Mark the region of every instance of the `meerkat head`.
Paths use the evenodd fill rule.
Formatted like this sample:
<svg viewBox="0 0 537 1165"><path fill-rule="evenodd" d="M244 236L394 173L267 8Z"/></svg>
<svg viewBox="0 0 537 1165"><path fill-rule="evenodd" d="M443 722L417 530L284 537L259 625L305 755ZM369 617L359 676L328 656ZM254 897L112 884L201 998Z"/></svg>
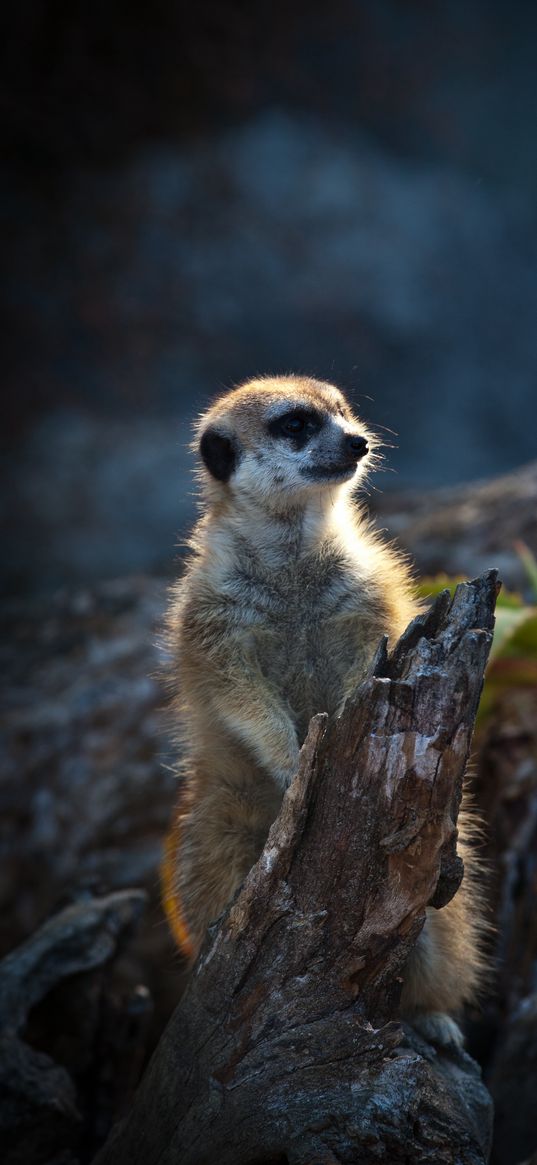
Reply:
<svg viewBox="0 0 537 1165"><path fill-rule="evenodd" d="M252 380L222 396L202 417L197 428L197 441L204 469L204 483L212 494L224 491L269 505L298 505L314 492L354 485L368 459L373 437L355 416L342 392L330 384L300 376L280 376Z"/></svg>

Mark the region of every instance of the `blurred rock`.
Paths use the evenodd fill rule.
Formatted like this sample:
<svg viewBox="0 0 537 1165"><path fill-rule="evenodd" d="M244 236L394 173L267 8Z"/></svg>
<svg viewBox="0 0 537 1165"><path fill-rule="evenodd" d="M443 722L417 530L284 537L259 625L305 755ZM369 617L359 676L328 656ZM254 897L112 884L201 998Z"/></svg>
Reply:
<svg viewBox="0 0 537 1165"><path fill-rule="evenodd" d="M138 1007L135 1022L131 1000L110 996L110 964L144 907L143 892L130 890L66 907L0 962L0 1134L4 1165L48 1165L63 1153L68 1160L88 1161L131 1095L147 1051L147 1013ZM106 1101L99 1086L102 1068L99 1053L105 1027L110 1079Z"/></svg>
<svg viewBox="0 0 537 1165"><path fill-rule="evenodd" d="M342 383L368 421L398 432L399 449L390 452L389 464L403 484L431 488L508 471L534 455L537 269L534 199L512 189L488 186L437 161L411 160L387 153L357 129L331 127L303 115L267 110L243 125L228 127L206 137L145 147L103 167L79 167L48 184L28 186L26 174L10 173L5 184L8 230L2 257L11 277L6 304L6 392L13 418L6 431L16 438L4 477L6 529L11 539L11 586L66 582L83 556L80 528L96 529L110 493L110 547L87 559L94 576L150 569L168 555L185 508L178 443L190 439L183 423L223 387L259 371L305 370ZM57 546L48 568L30 548L54 526ZM140 542L133 531L136 512L140 511Z"/></svg>
<svg viewBox="0 0 537 1165"><path fill-rule="evenodd" d="M495 1132L492 1165L516 1165L527 1158L534 1161L537 1156L537 1116L536 1107L537 1085L537 992L521 1001L517 1009L505 1024L495 1056L493 1069L488 1082L493 1095L495 1110Z"/></svg>
<svg viewBox="0 0 537 1165"><path fill-rule="evenodd" d="M488 880L498 932L495 942L497 969L498 1005L511 1012L517 1009L521 1001L537 988L537 693L536 687L514 688L501 693L479 741L479 764L475 779L475 794L485 822L485 854L491 862L492 874Z"/></svg>
<svg viewBox="0 0 537 1165"><path fill-rule="evenodd" d="M479 1050L488 1065L486 1077L495 1105L494 1165L516 1165L537 1148L537 992L537 689L528 687L503 691L499 697L490 720L477 743L480 747L473 791L483 819L482 849L487 869L486 883L494 929L489 942L495 974L481 1011L475 1016Z"/></svg>
<svg viewBox="0 0 537 1165"><path fill-rule="evenodd" d="M498 567L504 586L524 592L528 587L528 579L515 543L522 540L537 557L537 461L510 474L445 490L374 494L371 498L371 508L380 523L386 522L388 530L411 554L420 575L433 575L444 572L465 577L475 577L492 566Z"/></svg>
<svg viewBox="0 0 537 1165"><path fill-rule="evenodd" d="M41 602L14 603L3 611L2 673L12 681L1 714L4 745L0 792L2 865L0 951L6 951L33 931L58 905L91 891L104 892L133 886L146 888L150 901L137 940L131 945L126 980L146 983L156 998L156 1025L168 1014L180 991L180 969L160 907L158 871L162 840L171 815L176 792L175 776L167 765L166 735L161 711L166 699L157 679L161 660L156 646L166 591L162 582L131 579L61 594Z"/></svg>

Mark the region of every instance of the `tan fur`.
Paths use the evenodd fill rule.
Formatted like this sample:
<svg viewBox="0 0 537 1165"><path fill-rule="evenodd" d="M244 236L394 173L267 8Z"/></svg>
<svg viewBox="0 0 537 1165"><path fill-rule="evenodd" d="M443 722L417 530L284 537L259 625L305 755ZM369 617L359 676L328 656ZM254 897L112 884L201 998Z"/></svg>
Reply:
<svg viewBox="0 0 537 1165"><path fill-rule="evenodd" d="M165 863L165 903L177 940L191 957L197 953L209 922L221 914L258 856L295 769L310 717L321 710L335 716L366 671L381 635L387 633L392 645L416 612L406 560L369 527L352 496L363 467L373 461L375 443L337 388L308 378L290 376L255 380L221 397L199 421L195 443L220 441L236 460L228 480L219 480L202 464L200 471L204 512L191 538L191 553L185 575L173 593L168 624L173 663L174 711L183 733L184 788ZM469 879L450 904L440 911L431 910L407 973L403 995L403 1009L412 1014L456 1011L475 989L479 970L477 913ZM292 438L268 431L283 413L312 408L321 419L321 428L299 449ZM342 477L330 476L348 434L367 438L370 451ZM326 478L309 477L328 466Z"/></svg>

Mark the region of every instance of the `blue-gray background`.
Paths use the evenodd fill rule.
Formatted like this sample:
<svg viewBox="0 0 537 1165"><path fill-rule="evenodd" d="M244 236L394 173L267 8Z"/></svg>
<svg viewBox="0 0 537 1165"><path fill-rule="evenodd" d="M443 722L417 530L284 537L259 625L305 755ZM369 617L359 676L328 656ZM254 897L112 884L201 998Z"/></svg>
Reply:
<svg viewBox="0 0 537 1165"><path fill-rule="evenodd" d="M3 501L5 586L21 594L133 571L167 571L193 512L187 445L191 418L221 389L260 371L303 371L332 379L350 392L364 417L399 434L377 488L434 487L504 472L536 456L537 274L537 8L530 3L382 0L251 4L226 1L86 6L30 0L8 17L2 71L4 342L5 459Z"/></svg>

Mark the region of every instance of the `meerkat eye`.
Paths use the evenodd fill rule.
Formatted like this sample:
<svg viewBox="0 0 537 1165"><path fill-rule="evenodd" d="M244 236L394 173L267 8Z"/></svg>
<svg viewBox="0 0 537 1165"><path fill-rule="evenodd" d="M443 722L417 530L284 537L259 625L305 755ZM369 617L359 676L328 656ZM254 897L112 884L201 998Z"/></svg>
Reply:
<svg viewBox="0 0 537 1165"><path fill-rule="evenodd" d="M282 431L291 435L295 435L303 432L306 423L304 417L295 415L285 418L282 422Z"/></svg>
<svg viewBox="0 0 537 1165"><path fill-rule="evenodd" d="M301 447L316 433L321 429L323 421L322 417L313 409L299 408L271 419L268 426L269 433L276 438L286 438L294 441L295 445Z"/></svg>

